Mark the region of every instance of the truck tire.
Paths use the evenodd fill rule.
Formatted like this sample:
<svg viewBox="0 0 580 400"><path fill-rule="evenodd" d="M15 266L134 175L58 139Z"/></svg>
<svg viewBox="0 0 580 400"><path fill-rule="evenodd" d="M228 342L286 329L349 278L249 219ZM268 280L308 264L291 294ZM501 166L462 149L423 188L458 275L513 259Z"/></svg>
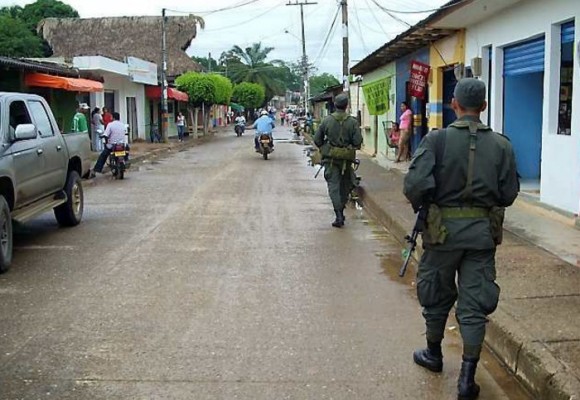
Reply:
<svg viewBox="0 0 580 400"><path fill-rule="evenodd" d="M84 208L84 195L80 175L75 171L70 171L68 175L66 184L64 189L67 196L67 201L63 204L53 209L57 221L61 226L70 227L78 225L81 222Z"/></svg>
<svg viewBox="0 0 580 400"><path fill-rule="evenodd" d="M7 272L12 262L13 240L13 229L11 215L9 206L4 196L0 196L0 273L4 273Z"/></svg>

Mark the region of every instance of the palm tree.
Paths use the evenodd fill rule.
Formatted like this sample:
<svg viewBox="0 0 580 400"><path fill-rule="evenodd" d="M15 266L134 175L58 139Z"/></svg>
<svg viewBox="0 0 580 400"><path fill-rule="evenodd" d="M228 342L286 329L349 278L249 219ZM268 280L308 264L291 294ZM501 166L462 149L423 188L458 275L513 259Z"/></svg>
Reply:
<svg viewBox="0 0 580 400"><path fill-rule="evenodd" d="M228 69L228 76L234 83L247 82L256 83L261 85L265 88L267 101L277 94L283 94L285 90L285 84L281 78L280 69L284 67L284 63L279 60L266 61L270 52L275 49L272 47L262 47L262 43L255 43L250 47L243 49L236 45L230 50L222 54L220 62L226 64Z"/></svg>

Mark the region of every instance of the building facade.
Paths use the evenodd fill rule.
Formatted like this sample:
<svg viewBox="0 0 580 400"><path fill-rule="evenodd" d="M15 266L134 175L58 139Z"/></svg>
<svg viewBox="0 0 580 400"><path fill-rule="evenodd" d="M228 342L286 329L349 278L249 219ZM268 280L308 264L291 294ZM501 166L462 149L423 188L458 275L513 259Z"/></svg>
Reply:
<svg viewBox="0 0 580 400"><path fill-rule="evenodd" d="M580 61L578 53L579 40L576 26L580 18L580 9L576 0L553 0L549 2L539 0L509 1L505 9L467 26L466 37L466 56L471 68L489 85L489 109L483 117L496 130L508 136L513 144L524 189L532 191L539 190L540 200L549 205L571 212L579 213L580 205ZM476 16L479 10L466 6L464 11ZM480 72L477 63L482 65Z"/></svg>

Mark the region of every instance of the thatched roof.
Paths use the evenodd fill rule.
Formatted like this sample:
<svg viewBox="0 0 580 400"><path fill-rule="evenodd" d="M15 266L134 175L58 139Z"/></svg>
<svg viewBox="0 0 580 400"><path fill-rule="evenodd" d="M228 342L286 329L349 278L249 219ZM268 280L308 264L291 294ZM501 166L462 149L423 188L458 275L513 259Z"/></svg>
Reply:
<svg viewBox="0 0 580 400"><path fill-rule="evenodd" d="M39 33L50 45L55 56L70 59L76 56L93 56L98 55L122 61L129 56L140 58L155 63L161 68L162 62L161 37L162 18L153 16L137 17L85 18L47 18L40 23L38 29ZM198 23L203 26L203 20L197 16L172 17L167 17L167 69L169 77L174 77L191 70L199 71L201 67L184 52L196 36Z"/></svg>

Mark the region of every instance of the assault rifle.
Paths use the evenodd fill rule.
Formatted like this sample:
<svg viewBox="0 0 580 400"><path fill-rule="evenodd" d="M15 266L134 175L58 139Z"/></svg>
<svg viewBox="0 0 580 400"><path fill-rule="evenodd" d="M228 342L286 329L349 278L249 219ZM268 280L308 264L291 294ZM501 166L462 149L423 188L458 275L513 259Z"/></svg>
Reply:
<svg viewBox="0 0 580 400"><path fill-rule="evenodd" d="M399 272L399 276L402 277L405 275L409 263L417 244L417 240L419 233L422 233L425 227L426 218L427 218L428 207L423 206L418 209L416 222L411 235L406 235L405 238L406 242L410 245L407 251L404 262Z"/></svg>

